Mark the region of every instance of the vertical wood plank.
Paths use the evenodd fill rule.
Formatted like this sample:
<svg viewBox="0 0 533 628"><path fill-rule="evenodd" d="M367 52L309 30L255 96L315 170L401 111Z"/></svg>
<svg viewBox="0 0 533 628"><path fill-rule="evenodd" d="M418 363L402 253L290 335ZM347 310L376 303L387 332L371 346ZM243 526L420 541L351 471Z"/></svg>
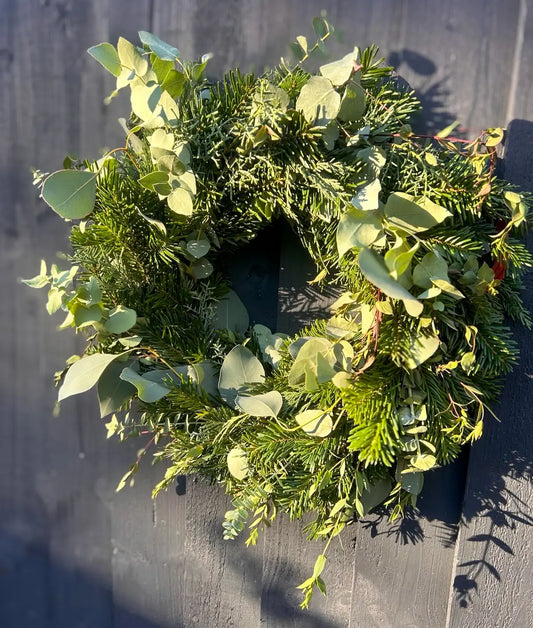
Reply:
<svg viewBox="0 0 533 628"><path fill-rule="evenodd" d="M304 523L300 521L292 522L282 515L272 528L265 531L261 620L265 625L273 628L284 627L311 627L328 626L340 628L348 624L352 583L351 579L353 556L350 545L349 534L342 535L344 548L339 538L333 542L328 553L328 561L324 576L329 593L325 599L317 592L310 605L309 610L303 611L299 608L302 593L295 588L312 573L314 563L323 546L323 543L309 543L302 531ZM306 283L317 274L314 266L298 239L285 224L281 230L281 244L277 331L294 333L314 319L326 316L333 296L321 293Z"/></svg>
<svg viewBox="0 0 533 628"><path fill-rule="evenodd" d="M487 416L483 438L473 446L470 458L466 494L458 546L456 571L453 586L453 596L450 602L449 625L455 628L467 625L476 628L484 626L500 626L518 627L533 625L533 605L531 601L531 584L533 580L533 564L530 559L533 552L533 433L531 422L529 401L533 394L533 356L531 350L531 332L516 325L515 334L521 353L520 364L506 380L499 405L496 410L500 423ZM533 157L531 150L533 139L533 121L514 120L510 123L506 142L502 176L526 190L533 191ZM530 272L526 278L525 303L529 311L533 312L533 278ZM533 239L529 235L528 244L530 251L533 246Z"/></svg>
<svg viewBox="0 0 533 628"><path fill-rule="evenodd" d="M3 401L0 499L2 536L2 559L0 599L3 626L77 626L111 627L109 518L102 509L94 487L98 476L107 466L107 448L91 447L91 416L80 406L70 406L60 419L51 416L55 396L50 379L68 355L76 352L77 342L73 337L56 338L55 325L60 321L48 318L43 308L43 295L18 285L17 277L34 275L40 256L54 260L57 248L64 248L64 229L59 221L50 220L31 184L31 165L47 169L58 167L62 151L79 149L79 131L68 123L76 107L77 79L65 76L65 49L81 56L83 42L73 41L74 29L83 23L90 38L95 22L87 6L73 8L56 3L2 2L0 8L2 18L0 54L1 105L0 140L4 148L1 152L0 248L3 339L11 360L2 360L0 393Z"/></svg>

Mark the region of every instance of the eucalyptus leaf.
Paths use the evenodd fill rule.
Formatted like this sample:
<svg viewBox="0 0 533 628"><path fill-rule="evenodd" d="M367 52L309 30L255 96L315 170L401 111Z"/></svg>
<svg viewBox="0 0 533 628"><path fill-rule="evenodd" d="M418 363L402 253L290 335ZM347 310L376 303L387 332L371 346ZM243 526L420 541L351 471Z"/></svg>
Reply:
<svg viewBox="0 0 533 628"><path fill-rule="evenodd" d="M80 304L75 307L73 313L75 326L80 329L90 325L93 325L101 320L102 316L102 310L100 306L96 305L90 307L86 307Z"/></svg>
<svg viewBox="0 0 533 628"><path fill-rule="evenodd" d="M140 400L146 403L153 403L160 400L170 392L170 388L162 383L163 378L158 375L156 371L151 372L156 374L155 378L149 373L140 375L130 367L125 367L120 374L121 379L133 385L137 390L137 394Z"/></svg>
<svg viewBox="0 0 533 628"><path fill-rule="evenodd" d="M176 214L188 217L193 214L194 210L193 201L190 193L183 188L175 188L170 194L167 199L168 204L170 209L176 213Z"/></svg>
<svg viewBox="0 0 533 628"><path fill-rule="evenodd" d="M325 126L332 120L336 118L340 107L340 96L335 90L332 84L327 78L318 76L312 76L307 83L303 86L296 102L296 109L302 112L307 121L317 126Z"/></svg>
<svg viewBox="0 0 533 628"><path fill-rule="evenodd" d="M251 416L260 417L277 417L282 407L283 401L282 395L276 390L252 396L248 396L238 395L234 401L238 409Z"/></svg>
<svg viewBox="0 0 533 628"><path fill-rule="evenodd" d="M343 371L338 371L332 379L332 383L338 388L341 389L350 387L353 383L353 378L351 374L347 372Z"/></svg>
<svg viewBox="0 0 533 628"><path fill-rule="evenodd" d="M226 296L218 302L213 321L213 327L216 329L227 329L238 334L244 334L249 326L249 317L246 308L236 292L230 290Z"/></svg>
<svg viewBox="0 0 533 628"><path fill-rule="evenodd" d="M322 137L326 146L328 150L333 150L335 143L339 137L340 132L338 125L335 121L331 121L324 127L324 131Z"/></svg>
<svg viewBox="0 0 533 628"><path fill-rule="evenodd" d="M105 323L104 326L107 331L114 334L120 334L129 330L136 324L137 319L137 315L135 311L122 305L118 305L110 311L108 319Z"/></svg>
<svg viewBox="0 0 533 628"><path fill-rule="evenodd" d="M400 478L400 482L402 489L414 495L419 495L422 490L424 482L424 474L421 472L410 472L401 474Z"/></svg>
<svg viewBox="0 0 533 628"><path fill-rule="evenodd" d="M443 207L434 203L429 199L423 196L418 197L402 192L393 192L388 198L383 210L386 218L391 225L404 231L411 234L423 232L441 223L447 218L451 216L451 213Z"/></svg>
<svg viewBox="0 0 533 628"><path fill-rule="evenodd" d="M413 257L419 246L419 242L417 242L410 248L405 239L397 236L397 240L395 246L386 252L384 258L386 265L393 278L397 279L403 275L409 269Z"/></svg>
<svg viewBox="0 0 533 628"><path fill-rule="evenodd" d="M377 178L365 185L358 191L357 195L352 198L351 203L357 209L365 211L377 210L379 206L379 194L381 190L381 182Z"/></svg>
<svg viewBox="0 0 533 628"><path fill-rule="evenodd" d="M112 74L117 77L121 74L122 68L118 54L114 46L110 43L104 42L88 49L88 53L106 69Z"/></svg>
<svg viewBox="0 0 533 628"><path fill-rule="evenodd" d="M208 360L203 361L190 365L189 370L189 376L204 392L213 397L218 397L218 373L214 364Z"/></svg>
<svg viewBox="0 0 533 628"><path fill-rule="evenodd" d="M389 297L396 299L401 299L407 307L410 307L409 314L413 316L419 316L423 310L423 304L407 291L399 282L392 278L387 268L383 258L367 248L363 248L360 252L358 258L359 267L364 276L374 285Z"/></svg>
<svg viewBox="0 0 533 628"><path fill-rule="evenodd" d="M158 148L163 149L168 152L173 150L175 141L174 135L172 133L168 132L161 128L154 130L154 132L148 137L148 141L151 147L151 151L153 156L152 148Z"/></svg>
<svg viewBox="0 0 533 628"><path fill-rule="evenodd" d="M331 433L333 426L332 416L328 413L318 409L309 409L299 413L294 418L303 431L310 435L323 438L327 436Z"/></svg>
<svg viewBox="0 0 533 628"><path fill-rule="evenodd" d="M209 277L213 272L213 267L210 261L206 258L202 258L196 260L192 262L189 268L189 274L196 279L203 279Z"/></svg>
<svg viewBox="0 0 533 628"><path fill-rule="evenodd" d="M117 49L118 55L121 63L128 71L132 71L140 77L144 77L144 76L148 70L148 61L132 43L121 37L118 39Z"/></svg>
<svg viewBox="0 0 533 628"><path fill-rule="evenodd" d="M193 240L189 240L186 245L187 252L195 259L200 259L208 253L210 249L210 242L204 238L205 239Z"/></svg>
<svg viewBox="0 0 533 628"><path fill-rule="evenodd" d="M320 66L320 74L330 80L333 85L338 86L344 85L349 79L354 71L356 60L359 53L358 47L356 48L350 53L349 53L339 60Z"/></svg>
<svg viewBox="0 0 533 628"><path fill-rule="evenodd" d="M184 163L180 161L176 155L172 153L173 154L166 154L162 155L157 158L157 167L161 170L173 175L178 176L182 175L186 172L186 167Z"/></svg>
<svg viewBox="0 0 533 628"><path fill-rule="evenodd" d="M163 60L173 61L180 57L180 51L175 47L170 45L151 33L146 31L139 31L138 34L141 41L158 57Z"/></svg>
<svg viewBox="0 0 533 628"><path fill-rule="evenodd" d="M289 372L288 377L288 384L294 387L304 384L307 390L315 390L319 385L331 380L335 373L334 366L336 362L336 358L333 351L333 346L330 341L324 338L311 338L305 342L298 352L296 359Z"/></svg>
<svg viewBox="0 0 533 628"><path fill-rule="evenodd" d="M151 172L144 176L139 179L139 184L143 187L149 190L154 191L154 184L168 183L169 179L169 173L159 170Z"/></svg>
<svg viewBox="0 0 533 628"><path fill-rule="evenodd" d="M136 390L134 386L128 382L120 378L120 376L125 367L124 363L116 360L110 363L99 378L97 387L101 419L102 418L114 412L119 411L126 401L132 397ZM133 367L133 361L128 365Z"/></svg>
<svg viewBox="0 0 533 628"><path fill-rule="evenodd" d="M432 279L432 283L439 289L443 292L450 295L456 299L460 299L465 298L465 295L458 290L455 286L448 281L443 279L437 279Z"/></svg>
<svg viewBox="0 0 533 628"><path fill-rule="evenodd" d="M187 170L180 175L179 174L178 181L180 186L190 192L190 194L194 196L197 190L196 181L196 177L191 170Z"/></svg>
<svg viewBox="0 0 533 628"><path fill-rule="evenodd" d="M102 297L102 292L98 281L93 275L88 281L80 284L76 292L76 296L78 300L84 303L87 308L101 303Z"/></svg>
<svg viewBox="0 0 533 628"><path fill-rule="evenodd" d="M69 169L57 171L46 178L42 190L42 197L51 208L64 218L69 220L85 218L94 208L96 193L96 182L97 174L86 171L74 170Z"/></svg>
<svg viewBox="0 0 533 628"><path fill-rule="evenodd" d="M366 108L366 94L364 89L356 82L350 81L346 87L342 98L338 116L342 120L349 122L355 122L361 119L365 112Z"/></svg>
<svg viewBox="0 0 533 628"><path fill-rule="evenodd" d="M367 514L374 508L384 502L389 496L392 486L390 480L386 479L380 479L363 491L360 497L360 501L362 502L364 513Z"/></svg>
<svg viewBox="0 0 533 628"><path fill-rule="evenodd" d="M265 372L261 363L250 350L241 345L237 345L225 357L221 367L219 379L219 393L223 400L230 406L235 407L235 402L236 398L247 390L249 386L255 384L264 382Z"/></svg>
<svg viewBox="0 0 533 628"><path fill-rule="evenodd" d="M115 360L127 352L119 354L109 354L97 353L85 356L72 364L66 374L62 385L58 394L58 401L61 401L71 396L85 392L94 386L97 382L106 368Z"/></svg>
<svg viewBox="0 0 533 628"><path fill-rule="evenodd" d="M161 95L161 88L158 84L148 86L141 83L132 86L131 93L131 101L132 111L144 122L149 121L153 118L158 115L158 108Z"/></svg>
<svg viewBox="0 0 533 628"><path fill-rule="evenodd" d="M239 447L235 447L228 452L227 457L227 463L228 469L232 476L239 480L244 480L248 475L250 470L246 453Z"/></svg>
<svg viewBox="0 0 533 628"><path fill-rule="evenodd" d="M345 253L353 248L369 247L382 233L380 220L376 212L368 211L363 211L354 207L349 209L343 213L340 219L336 234L336 241L339 258L342 258Z"/></svg>
<svg viewBox="0 0 533 628"><path fill-rule="evenodd" d="M423 471L426 471L432 468L436 465L437 461L435 456L431 454L424 454L420 453L409 460L412 466Z"/></svg>
<svg viewBox="0 0 533 628"><path fill-rule="evenodd" d="M409 348L409 356L406 360L406 366L410 369L415 369L428 359L433 356L438 349L440 344L440 339L436 336L425 336L419 335L412 338Z"/></svg>

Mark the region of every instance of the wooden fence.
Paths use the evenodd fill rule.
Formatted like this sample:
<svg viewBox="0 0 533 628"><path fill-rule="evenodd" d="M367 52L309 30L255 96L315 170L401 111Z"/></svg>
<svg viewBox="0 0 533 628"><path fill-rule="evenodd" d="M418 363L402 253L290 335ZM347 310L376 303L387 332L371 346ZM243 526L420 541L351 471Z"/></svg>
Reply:
<svg viewBox="0 0 533 628"><path fill-rule="evenodd" d="M185 57L215 51L210 71L215 75L234 66L259 68L276 62L296 34L309 34L312 17L325 8L331 21L342 29L345 41L334 45L335 52L374 42L419 93L426 109L419 126L441 128L458 118L472 136L488 126L509 126L503 175L533 191L533 3L528 0L372 0L218 0L0 0L0 285L3 358L0 365L0 625L9 628L215 628L219 627L402 628L525 628L533 625L531 586L533 582L532 453L533 352L528 332L518 331L522 364L506 381L498 422L487 420L485 437L457 464L430 474L417 516L391 526L379 513L348 529L330 553L327 570L328 597L315 596L309 612L299 611L300 594L293 587L308 575L320 545L304 542L300 524L281 520L252 548L222 540L221 521L229 503L221 491L190 478L152 503L149 492L163 471L145 464L133 489L115 494L115 486L143 443L108 441L93 398L89 394L65 403L60 417L54 417L51 376L79 346L69 333L55 334L56 323L44 311L42 294L21 287L15 279L34 275L41 256L50 259L65 246L65 227L36 197L29 169L57 170L66 151L92 157L121 138L116 119L126 112L124 99L104 106L112 81L84 51L90 45L149 30L180 47ZM308 266L287 232L282 234L280 250L269 249L260 263L250 264L245 251L234 268L235 280L248 304L261 303L261 320L288 332L324 305L321 297L304 288ZM531 279L525 299L533 307Z"/></svg>

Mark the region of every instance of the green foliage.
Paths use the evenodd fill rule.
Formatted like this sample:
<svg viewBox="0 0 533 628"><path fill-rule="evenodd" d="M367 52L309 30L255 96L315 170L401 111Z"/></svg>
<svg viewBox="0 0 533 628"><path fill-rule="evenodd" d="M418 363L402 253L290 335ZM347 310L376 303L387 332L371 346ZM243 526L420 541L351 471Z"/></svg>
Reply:
<svg viewBox="0 0 533 628"><path fill-rule="evenodd" d="M58 378L60 400L97 386L101 416L111 415L106 430L122 439L147 433L153 435L120 483L132 482L142 456L155 445L155 459L170 463L154 494L168 486L179 473L199 473L211 482L222 482L234 501L224 523L224 538L232 539L248 525L252 544L280 510L297 519L311 512L314 518L305 528L309 538L327 541L311 577L301 585L306 607L315 587L325 593L322 577L327 545L346 525L385 501L395 517L422 491L424 473L453 460L465 444L481 436L484 417L497 393L499 378L511 370L518 356L505 316L531 325L520 296L522 277L532 258L520 239L527 229L529 197L494 176L495 148L504 134L493 128L469 142L450 137L452 127L431 138L415 136L408 122L419 105L412 92L400 89L374 47L352 51L339 60L323 64L315 77L301 67L309 57L322 52L334 29L322 18L314 19L315 44L300 36L291 48L297 63L292 67L285 61L260 77L231 72L214 85L204 79L207 59L183 61L177 48L143 31L140 48L120 37L116 48L104 42L88 52L116 78L116 89L130 88L132 113L126 124L126 143L95 164L67 158L64 169L38 180L44 200L71 225L71 267L63 271L42 261L39 275L24 282L32 288L48 287L47 311L66 313L61 328L73 327L88 338L84 356L71 358ZM328 320L320 320L290 338L250 322L246 308L221 271L222 261L268 226L283 219L290 224L317 265L317 285L329 281L343 290Z"/></svg>

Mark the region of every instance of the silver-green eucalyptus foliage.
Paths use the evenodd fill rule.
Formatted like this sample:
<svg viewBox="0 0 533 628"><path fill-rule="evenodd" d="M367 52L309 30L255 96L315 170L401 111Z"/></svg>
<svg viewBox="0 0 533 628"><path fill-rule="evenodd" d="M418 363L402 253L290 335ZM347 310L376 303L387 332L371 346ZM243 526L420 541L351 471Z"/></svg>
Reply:
<svg viewBox="0 0 533 628"><path fill-rule="evenodd" d="M322 18L315 18L316 43L299 36L292 47L295 59L259 76L231 72L215 84L205 77L208 56L193 62L183 60L178 49L147 32L139 32L140 46L120 38L116 47L107 42L93 47L88 53L116 78L116 90L127 89L132 101L124 145L94 163L67 158L61 171L36 177L45 203L71 224L71 264L64 270L42 263L39 275L25 282L33 288L48 288L48 313L64 312L61 328L73 328L88 337L84 355L69 358L65 371L58 374L59 401L96 387L109 435L128 436L150 433L156 460L166 460L167 468L155 494L182 473L197 473L224 485L234 501L224 523L224 536L231 540L248 525L250 544L281 510L296 519L311 511L315 519L305 528L310 538L327 541L310 578L301 585L306 607L315 586L325 593L322 577L328 544L347 525L384 501L396 518L422 491L424 473L455 458L462 445L480 436L488 405L495 397L500 376L512 370L517 350L504 318L530 323L520 298L521 277L532 260L520 238L527 226L528 197L494 176L496 147L503 137L502 129L489 129L472 141L452 137L450 128L431 138L414 135L408 120L420 104L376 58L376 48L354 49L339 60L322 64L316 76L303 69L308 58L322 53L333 28ZM223 260L270 224L288 220L317 266L316 284L335 284L340 295L328 320L318 320L291 338L259 324L250 327L246 308L221 272ZM138 459L118 485L123 487L138 469Z"/></svg>

